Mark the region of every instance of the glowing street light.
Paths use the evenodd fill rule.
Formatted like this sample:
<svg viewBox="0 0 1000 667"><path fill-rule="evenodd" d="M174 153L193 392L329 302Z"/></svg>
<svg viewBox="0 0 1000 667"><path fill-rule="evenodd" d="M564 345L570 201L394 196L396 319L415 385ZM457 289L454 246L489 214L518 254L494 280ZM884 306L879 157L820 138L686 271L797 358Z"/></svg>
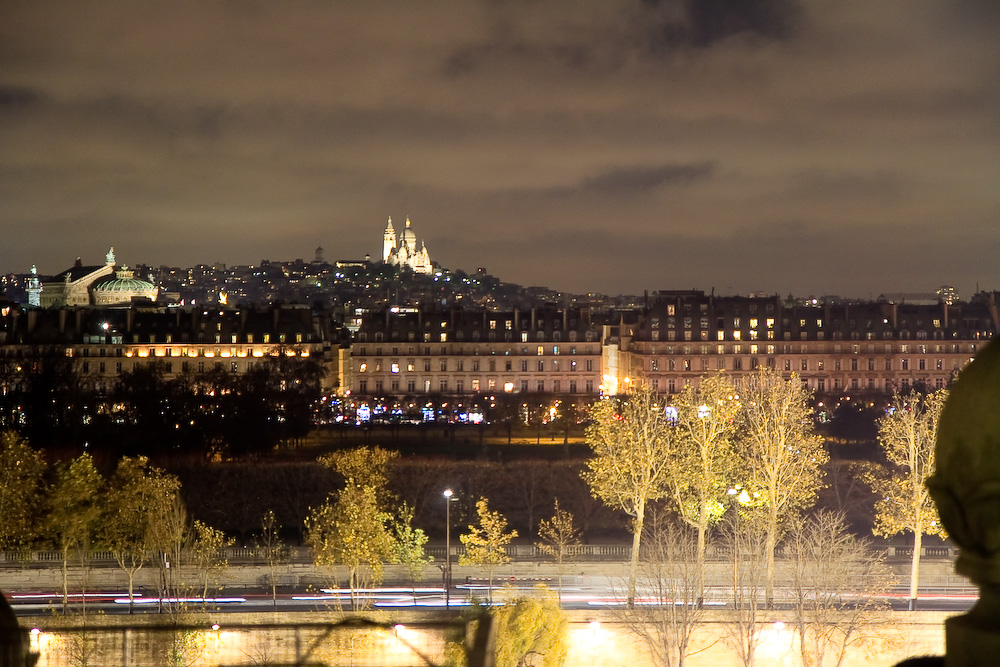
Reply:
<svg viewBox="0 0 1000 667"><path fill-rule="evenodd" d="M446 607L450 607L451 569L450 536L450 503L452 502L453 492L450 488L443 491L443 495L445 499L446 507L446 540L445 585Z"/></svg>

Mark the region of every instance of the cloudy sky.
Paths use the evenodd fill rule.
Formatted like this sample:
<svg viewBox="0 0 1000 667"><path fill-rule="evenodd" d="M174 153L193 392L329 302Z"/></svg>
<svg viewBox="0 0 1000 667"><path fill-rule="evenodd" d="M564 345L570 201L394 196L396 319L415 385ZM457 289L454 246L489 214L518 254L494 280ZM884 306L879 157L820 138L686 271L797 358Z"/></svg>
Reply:
<svg viewBox="0 0 1000 667"><path fill-rule="evenodd" d="M318 244L330 260L380 254L382 229L390 214L398 226L408 214L434 260L451 269L484 267L504 280L571 291L631 292L692 287L719 292L866 295L956 286L964 297L980 289L1000 289L1000 8L996 0L476 0L416 1L252 0L177 2L7 0L0 7L0 272L56 273L78 257L97 264L113 244L120 262L180 265L217 261L246 265L265 259L311 259Z"/></svg>

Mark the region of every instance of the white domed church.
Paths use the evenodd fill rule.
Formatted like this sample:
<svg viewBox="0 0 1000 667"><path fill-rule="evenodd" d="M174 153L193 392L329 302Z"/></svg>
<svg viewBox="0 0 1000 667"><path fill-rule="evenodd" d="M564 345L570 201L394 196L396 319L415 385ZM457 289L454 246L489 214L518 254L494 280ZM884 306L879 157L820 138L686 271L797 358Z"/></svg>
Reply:
<svg viewBox="0 0 1000 667"><path fill-rule="evenodd" d="M416 273L429 274L434 270L425 244L421 242L419 248L416 235L412 228L410 219L406 217L405 226L398 239L390 216L384 232L383 247L383 261L388 264L407 267Z"/></svg>

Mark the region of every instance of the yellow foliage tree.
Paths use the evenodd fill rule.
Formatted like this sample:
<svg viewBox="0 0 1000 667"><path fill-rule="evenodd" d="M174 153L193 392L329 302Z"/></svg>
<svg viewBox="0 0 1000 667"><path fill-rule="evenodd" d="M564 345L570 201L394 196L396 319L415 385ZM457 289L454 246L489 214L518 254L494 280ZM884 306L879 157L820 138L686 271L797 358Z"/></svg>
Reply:
<svg viewBox="0 0 1000 667"><path fill-rule="evenodd" d="M935 445L939 419L948 393L946 388L924 395L914 391L905 396L894 395L889 413L878 422L880 445L891 468L884 474L869 474L868 481L880 499L875 506L876 514L873 534L888 537L907 530L914 534L914 547L911 559L910 608L915 609L919 582L919 561L923 535L943 535L944 531L925 482L935 472Z"/></svg>
<svg viewBox="0 0 1000 667"><path fill-rule="evenodd" d="M804 508L811 506L822 483L823 467L828 459L821 436L815 434L812 409L809 405L810 394L795 372L786 380L776 371L762 367L744 382L741 393L742 457L747 468L747 486L753 499L752 508L760 511L765 535L765 597L767 606L772 605L775 573L774 551L786 522Z"/></svg>
<svg viewBox="0 0 1000 667"><path fill-rule="evenodd" d="M554 558L557 565L558 587L558 594L561 599L562 580L565 562L570 555L573 548L580 545L579 532L574 525L574 519L571 513L560 508L558 499L556 499L554 513L550 520L542 519L539 523L538 535L542 539L535 544L539 550Z"/></svg>
<svg viewBox="0 0 1000 667"><path fill-rule="evenodd" d="M493 609L491 613L495 640L494 667L521 667L525 665L541 665L545 667L561 667L565 664L567 653L567 632L568 622L557 597L544 586L537 586L535 595L515 597L508 602Z"/></svg>
<svg viewBox="0 0 1000 667"><path fill-rule="evenodd" d="M698 601L704 598L704 583L706 536L709 528L723 517L725 509L724 501L733 479L736 466L734 443L737 427L736 419L740 409L739 397L733 385L722 373L702 378L697 389L692 385L685 386L673 403L677 411L676 415L678 435L675 452L668 460L669 489L679 516L696 530L697 542L695 551Z"/></svg>
<svg viewBox="0 0 1000 667"><path fill-rule="evenodd" d="M497 566L507 563L510 559L506 552L506 547L518 534L516 530L507 531L507 520L501 513L489 510L487 498L480 498L476 504L479 525L468 525L469 533L460 535L460 539L465 548L465 553L460 556L459 561L461 565L474 565L483 566L488 572L488 600L492 601L492 592L494 573Z"/></svg>
<svg viewBox="0 0 1000 667"><path fill-rule="evenodd" d="M343 565L348 569L352 606L356 610L360 605L358 590L361 586L362 568L367 568L372 582L376 584L382 581L384 563L392 560L394 556L394 541L388 527L390 515L379 507L374 487L349 484L340 493L335 501L329 499L318 508L311 509L305 521L306 541L313 551L314 562L321 566Z"/></svg>
<svg viewBox="0 0 1000 667"><path fill-rule="evenodd" d="M614 400L601 400L591 408L592 424L586 428L586 440L594 454L588 461L583 476L589 485L593 495L612 507L620 509L633 518L632 526L633 540L627 596L629 605L634 605L639 552L647 501L661 499L666 494L670 462L676 451L676 429L666 417L662 403L653 389L645 385L640 387L620 403Z"/></svg>

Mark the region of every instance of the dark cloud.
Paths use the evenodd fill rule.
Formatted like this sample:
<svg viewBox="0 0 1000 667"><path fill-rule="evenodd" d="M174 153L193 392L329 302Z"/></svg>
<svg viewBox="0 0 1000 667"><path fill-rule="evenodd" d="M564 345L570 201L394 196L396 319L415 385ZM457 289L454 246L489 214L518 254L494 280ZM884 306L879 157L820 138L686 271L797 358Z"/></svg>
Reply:
<svg viewBox="0 0 1000 667"><path fill-rule="evenodd" d="M796 0L643 0L644 11L638 19L646 23L645 35L647 39L645 46L653 52L671 51L680 48L705 48L724 40L736 37L747 37L753 40L766 41L787 39L792 36L800 18L802 9Z"/></svg>
<svg viewBox="0 0 1000 667"><path fill-rule="evenodd" d="M708 178L715 166L710 162L678 165L671 164L650 168L639 168L619 169L606 172L585 180L580 189L584 191L598 191L604 193L616 193L662 187L667 186L688 184Z"/></svg>
<svg viewBox="0 0 1000 667"><path fill-rule="evenodd" d="M42 99L43 96L37 91L26 87L5 85L0 84L0 112L9 111L17 111L37 105Z"/></svg>

